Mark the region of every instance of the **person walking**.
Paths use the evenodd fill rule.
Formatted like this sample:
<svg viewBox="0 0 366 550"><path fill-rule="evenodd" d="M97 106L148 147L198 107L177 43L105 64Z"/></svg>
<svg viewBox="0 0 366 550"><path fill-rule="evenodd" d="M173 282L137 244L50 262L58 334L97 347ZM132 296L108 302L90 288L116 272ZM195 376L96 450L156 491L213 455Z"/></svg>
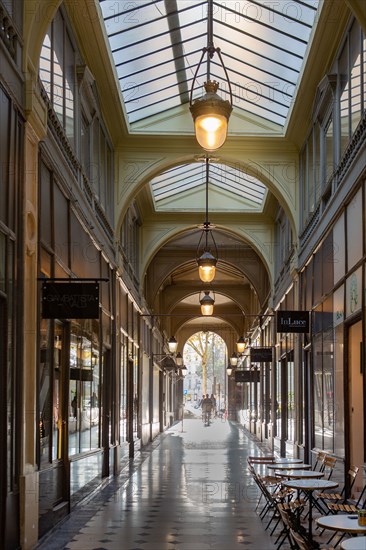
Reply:
<svg viewBox="0 0 366 550"><path fill-rule="evenodd" d="M201 408L202 406L202 416L203 422L205 426L209 426L210 424L211 415L212 411L212 401L209 396L209 394L207 394L202 401Z"/></svg>

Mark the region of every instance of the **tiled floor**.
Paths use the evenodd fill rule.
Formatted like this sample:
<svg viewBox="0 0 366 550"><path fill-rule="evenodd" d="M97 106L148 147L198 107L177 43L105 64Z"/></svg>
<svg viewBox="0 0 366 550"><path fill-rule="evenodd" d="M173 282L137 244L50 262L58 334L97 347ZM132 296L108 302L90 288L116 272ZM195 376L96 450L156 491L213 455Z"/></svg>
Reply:
<svg viewBox="0 0 366 550"><path fill-rule="evenodd" d="M204 427L199 419L184 420L184 432L180 423L158 438L149 449L143 451L123 473L119 479L110 484L92 500L80 506L49 536L37 546L37 550L207 550L233 550L245 548L256 550L270 550L275 548L274 543L255 511L256 489L248 472L246 461L248 454L259 454L258 444L236 424L216 419L210 427Z"/></svg>

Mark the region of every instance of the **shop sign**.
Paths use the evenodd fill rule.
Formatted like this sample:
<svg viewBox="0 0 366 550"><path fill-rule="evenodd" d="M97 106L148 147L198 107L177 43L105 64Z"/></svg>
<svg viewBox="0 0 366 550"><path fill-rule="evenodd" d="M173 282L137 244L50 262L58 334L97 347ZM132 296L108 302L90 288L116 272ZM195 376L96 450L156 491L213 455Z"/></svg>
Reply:
<svg viewBox="0 0 366 550"><path fill-rule="evenodd" d="M99 319L99 283L76 283L44 282L42 286L42 317L46 319Z"/></svg>
<svg viewBox="0 0 366 550"><path fill-rule="evenodd" d="M260 377L259 374L259 370L255 369L257 370L239 370L235 371L235 382L238 383L244 383L259 382Z"/></svg>
<svg viewBox="0 0 366 550"><path fill-rule="evenodd" d="M85 382L93 382L93 373L92 369L80 368L70 368L70 372L69 377L70 380L75 380Z"/></svg>
<svg viewBox="0 0 366 550"><path fill-rule="evenodd" d="M310 329L309 316L309 312L305 311L277 311L277 333L308 333Z"/></svg>
<svg viewBox="0 0 366 550"><path fill-rule="evenodd" d="M251 347L250 350L250 361L253 362L271 362L272 360L272 348L270 347Z"/></svg>

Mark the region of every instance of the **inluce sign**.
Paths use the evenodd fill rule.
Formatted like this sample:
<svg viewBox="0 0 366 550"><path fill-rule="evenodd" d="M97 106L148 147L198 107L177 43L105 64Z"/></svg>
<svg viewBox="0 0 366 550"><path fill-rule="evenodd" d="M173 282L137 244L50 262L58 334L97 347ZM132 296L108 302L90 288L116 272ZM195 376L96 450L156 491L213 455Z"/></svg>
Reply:
<svg viewBox="0 0 366 550"><path fill-rule="evenodd" d="M42 286L42 317L46 319L99 319L99 283L74 283L44 282Z"/></svg>
<svg viewBox="0 0 366 550"><path fill-rule="evenodd" d="M277 333L308 333L310 328L309 319L309 312L305 311L277 311Z"/></svg>
<svg viewBox="0 0 366 550"><path fill-rule="evenodd" d="M251 347L250 350L250 361L253 362L271 362L272 360L272 348L270 347Z"/></svg>

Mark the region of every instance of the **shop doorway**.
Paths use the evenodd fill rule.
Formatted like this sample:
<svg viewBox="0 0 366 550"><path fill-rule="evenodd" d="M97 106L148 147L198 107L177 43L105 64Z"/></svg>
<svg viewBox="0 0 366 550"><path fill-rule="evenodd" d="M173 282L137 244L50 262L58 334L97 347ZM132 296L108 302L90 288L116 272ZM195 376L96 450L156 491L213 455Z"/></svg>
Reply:
<svg viewBox="0 0 366 550"><path fill-rule="evenodd" d="M363 368L361 355L362 353L362 322L360 321L348 327L348 360L349 424L349 462L359 467L360 471L359 478L356 484L356 490L361 489L363 484L362 475L362 466L364 462L364 395Z"/></svg>
<svg viewBox="0 0 366 550"><path fill-rule="evenodd" d="M0 462L2 466L0 469L0 546L10 550L14 550L19 547L19 495L15 481L16 477L16 463L14 453L15 446L19 444L16 440L16 412L11 403L14 393L14 372L11 371L11 361L9 355L8 328L7 301L5 297L0 294L0 439L1 443L0 450Z"/></svg>

